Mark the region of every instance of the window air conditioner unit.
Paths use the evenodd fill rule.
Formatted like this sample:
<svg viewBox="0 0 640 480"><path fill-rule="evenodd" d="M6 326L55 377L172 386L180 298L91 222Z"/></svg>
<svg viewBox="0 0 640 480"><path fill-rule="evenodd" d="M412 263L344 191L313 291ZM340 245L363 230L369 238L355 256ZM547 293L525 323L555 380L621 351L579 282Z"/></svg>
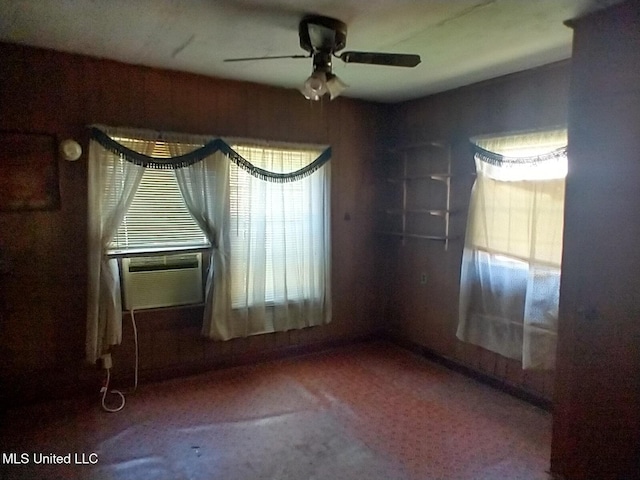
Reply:
<svg viewBox="0 0 640 480"><path fill-rule="evenodd" d="M202 253L180 254L160 256L122 258L124 302L126 310L134 310L203 303L202 270Z"/></svg>

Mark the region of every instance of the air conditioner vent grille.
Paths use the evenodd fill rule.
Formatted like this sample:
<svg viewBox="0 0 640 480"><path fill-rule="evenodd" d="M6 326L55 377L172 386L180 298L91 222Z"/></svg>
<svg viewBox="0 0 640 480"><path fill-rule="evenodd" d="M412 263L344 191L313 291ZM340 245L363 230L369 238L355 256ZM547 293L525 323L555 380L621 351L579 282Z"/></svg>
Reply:
<svg viewBox="0 0 640 480"><path fill-rule="evenodd" d="M134 310L203 303L202 272L202 253L195 254L181 254L161 256L123 258L122 262L123 270L123 281L124 301L126 310Z"/></svg>
<svg viewBox="0 0 640 480"><path fill-rule="evenodd" d="M131 258L128 264L129 272L153 271L162 270L169 270L191 268L199 268L200 264L199 259L199 254L178 254L176 255L163 255L144 257L137 257Z"/></svg>

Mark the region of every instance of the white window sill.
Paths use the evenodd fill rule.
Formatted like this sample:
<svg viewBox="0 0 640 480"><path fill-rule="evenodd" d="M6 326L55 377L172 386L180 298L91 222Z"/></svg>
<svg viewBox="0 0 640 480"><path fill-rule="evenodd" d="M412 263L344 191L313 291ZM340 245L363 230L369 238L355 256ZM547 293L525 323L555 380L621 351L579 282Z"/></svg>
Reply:
<svg viewBox="0 0 640 480"><path fill-rule="evenodd" d="M124 250L111 250L106 254L108 258L127 258L140 257L155 256L190 253L206 252L210 250L211 246L185 246L183 247L143 247Z"/></svg>

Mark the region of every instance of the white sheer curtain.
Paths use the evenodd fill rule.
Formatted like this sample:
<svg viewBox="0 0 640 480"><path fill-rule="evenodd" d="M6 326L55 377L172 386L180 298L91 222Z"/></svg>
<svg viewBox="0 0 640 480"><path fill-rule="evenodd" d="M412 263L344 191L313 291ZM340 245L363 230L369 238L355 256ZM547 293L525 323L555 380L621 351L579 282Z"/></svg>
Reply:
<svg viewBox="0 0 640 480"><path fill-rule="evenodd" d="M206 284L203 335L218 340L329 323L331 318L330 257L330 168L327 163L309 176L294 181L274 182L254 177L234 163L220 151L192 165L175 169L176 179L187 209L212 245ZM112 345L121 343L121 304L119 275L117 261L106 258L107 249L132 202L145 169L123 159L92 140L90 154L89 179L89 299L87 322L87 358L93 362ZM276 173L289 173L310 165L320 154L318 149L238 146L236 151L256 167ZM145 130L101 128L106 134L129 149L151 156L157 146L159 134ZM164 133L160 144L169 151L167 157L177 157L197 149L210 141L210 137Z"/></svg>
<svg viewBox="0 0 640 480"><path fill-rule="evenodd" d="M231 161L221 152L217 152L202 161L175 171L178 184L187 208L207 237L212 246L207 274L205 293L205 309L202 330L204 336L216 339L229 339L229 319L231 315L229 258L229 168ZM187 138L182 138L183 143L169 143L172 156L182 155L194 149L188 145L191 141Z"/></svg>
<svg viewBox="0 0 640 480"><path fill-rule="evenodd" d="M231 166L230 198L231 204L230 244L231 248L230 266L231 282L231 320L225 333L227 338L300 328L328 323L331 317L330 255L330 166L328 162L311 175L301 180L285 183L268 182L250 175L235 165ZM238 153L258 167L274 172L291 172L310 164L320 153L316 150L298 150L234 146Z"/></svg>
<svg viewBox="0 0 640 480"><path fill-rule="evenodd" d="M489 163L476 157L477 178L472 192L462 264L458 338L514 359L521 360L524 368L553 369L555 362L564 206L564 189L567 166L566 156L543 161ZM549 152L566 145L566 130L534 134L520 135L476 141L484 149L510 157L530 157Z"/></svg>
<svg viewBox="0 0 640 480"><path fill-rule="evenodd" d="M122 334L122 316L120 282L117 260L107 258L106 254L108 247L132 201L145 169L122 159L118 155L108 151L95 141L90 142L88 173L88 295L87 318L86 359L93 364L109 347L120 343ZM154 142L139 141L129 142L128 147L150 155ZM110 136L118 136L122 134L120 129L105 129Z"/></svg>

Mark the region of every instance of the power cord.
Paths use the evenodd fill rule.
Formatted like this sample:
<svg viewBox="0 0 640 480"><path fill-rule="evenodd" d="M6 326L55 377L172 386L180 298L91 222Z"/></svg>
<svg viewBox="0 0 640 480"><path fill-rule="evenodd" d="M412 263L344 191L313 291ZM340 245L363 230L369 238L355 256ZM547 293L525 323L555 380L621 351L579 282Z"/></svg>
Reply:
<svg viewBox="0 0 640 480"><path fill-rule="evenodd" d="M109 385L111 376L110 371L112 367L112 361L111 354L109 353L102 356L102 363L103 367L106 371L105 381L100 391L102 393L101 404L103 410L110 413L120 412L124 408L126 401L125 396L121 391L113 389L109 391ZM136 325L133 308L130 312L132 327L134 335L135 355L134 386L132 390L126 393L132 393L137 390L138 382L139 360L139 351L137 327ZM120 397L120 404L116 407L108 407L106 404L106 397L107 393L113 394Z"/></svg>
<svg viewBox="0 0 640 480"><path fill-rule="evenodd" d="M110 413L114 413L120 411L124 408L126 402L124 394L120 391L114 389L109 391L110 373L110 368L106 368L106 377L105 382L101 390L102 396L101 401L101 405L103 410ZM106 405L106 397L107 393L118 395L120 398L120 405L114 408L111 408Z"/></svg>

